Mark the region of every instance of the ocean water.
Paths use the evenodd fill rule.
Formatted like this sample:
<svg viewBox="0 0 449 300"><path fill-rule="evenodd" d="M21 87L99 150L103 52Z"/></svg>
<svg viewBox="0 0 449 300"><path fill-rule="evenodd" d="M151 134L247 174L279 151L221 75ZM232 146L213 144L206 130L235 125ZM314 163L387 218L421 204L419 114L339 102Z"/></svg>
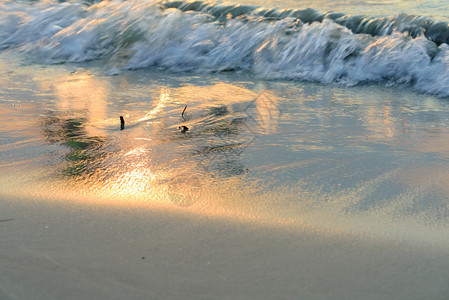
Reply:
<svg viewBox="0 0 449 300"><path fill-rule="evenodd" d="M261 218L273 223L310 222L332 227L341 222L343 227L384 235L409 234L429 238L428 230L446 231L448 215L448 102L449 68L448 25L441 13L444 2L409 3L393 1L360 4L335 1L319 1L310 6L301 1L264 3L248 2L58 1L7 1L0 4L1 94L2 117L1 142L2 193L40 193L44 198L59 193L109 201L130 201L225 212L234 217ZM119 115L125 118L125 130L120 130ZM424 230L406 230L410 224ZM189 130L182 134L179 126L187 126Z"/></svg>
<svg viewBox="0 0 449 300"><path fill-rule="evenodd" d="M163 208L287 229L301 227L335 236L348 234L385 240L407 241L448 250L449 222L449 25L447 1L240 1L222 2L200 1L43 1L1 1L0 9L0 198L18 197L114 206L141 206L145 209ZM442 296L448 291L441 286L435 295ZM15 218L0 212L0 220ZM120 128L120 115L125 119L124 130ZM181 133L180 126L186 126L189 130Z"/></svg>

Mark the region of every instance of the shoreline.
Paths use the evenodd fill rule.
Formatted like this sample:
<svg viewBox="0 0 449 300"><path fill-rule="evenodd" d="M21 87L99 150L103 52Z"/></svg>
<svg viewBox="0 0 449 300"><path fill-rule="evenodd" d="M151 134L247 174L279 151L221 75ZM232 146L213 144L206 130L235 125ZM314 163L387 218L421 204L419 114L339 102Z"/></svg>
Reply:
<svg viewBox="0 0 449 300"><path fill-rule="evenodd" d="M4 62L3 117L9 122L2 129L0 192L0 220L13 220L0 223L0 299L279 299L447 299L449 292L447 284L449 265L447 186L448 105L443 100L406 91L401 87L368 86L351 88L287 82L269 82L224 75L182 75L135 71L106 77L97 65L22 65ZM271 90L276 101L262 101L248 111L247 106L261 90ZM178 130L183 106L188 104L189 131L181 136ZM201 198L190 207L177 207L186 191ZM144 119L140 125L120 131L119 115L132 124ZM247 119L249 129L262 124L254 133L243 126ZM255 142L242 147L248 139Z"/></svg>

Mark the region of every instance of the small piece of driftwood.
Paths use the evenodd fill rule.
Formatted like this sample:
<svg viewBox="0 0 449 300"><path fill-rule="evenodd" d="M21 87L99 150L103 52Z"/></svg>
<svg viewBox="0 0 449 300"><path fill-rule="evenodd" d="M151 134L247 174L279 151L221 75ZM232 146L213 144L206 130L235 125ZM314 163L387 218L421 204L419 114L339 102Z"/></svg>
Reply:
<svg viewBox="0 0 449 300"><path fill-rule="evenodd" d="M186 105L183 110L181 116L183 120L185 119L184 116L185 110L186 112L187 105Z"/></svg>
<svg viewBox="0 0 449 300"><path fill-rule="evenodd" d="M121 122L120 129L123 130L124 130L125 126L125 122L123 116L120 116L120 124Z"/></svg>

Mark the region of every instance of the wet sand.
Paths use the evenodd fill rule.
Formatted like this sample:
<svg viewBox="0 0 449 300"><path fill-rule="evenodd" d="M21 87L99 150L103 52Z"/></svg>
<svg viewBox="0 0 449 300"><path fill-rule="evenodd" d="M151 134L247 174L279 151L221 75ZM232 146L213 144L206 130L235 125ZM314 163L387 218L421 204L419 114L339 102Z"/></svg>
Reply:
<svg viewBox="0 0 449 300"><path fill-rule="evenodd" d="M0 247L0 299L16 299L446 299L449 294L447 248L396 240L379 240L368 236L342 234L297 226L290 227L258 224L250 221L231 221L225 218L197 214L191 209L149 209L143 205L131 207L98 205L23 199L0 195L0 219L11 218L11 221L0 223L1 242Z"/></svg>
<svg viewBox="0 0 449 300"><path fill-rule="evenodd" d="M252 81L244 75L202 77L139 71L108 77L92 66L11 66L4 57L0 115L5 122L0 131L0 299L373 299L448 299L449 264L447 186L449 106L445 100L382 87L340 88L301 83ZM183 136L177 128L185 123L191 129ZM119 115L126 118L126 130L120 131ZM181 120L181 111L186 104L186 120ZM257 98L265 89L267 98Z"/></svg>

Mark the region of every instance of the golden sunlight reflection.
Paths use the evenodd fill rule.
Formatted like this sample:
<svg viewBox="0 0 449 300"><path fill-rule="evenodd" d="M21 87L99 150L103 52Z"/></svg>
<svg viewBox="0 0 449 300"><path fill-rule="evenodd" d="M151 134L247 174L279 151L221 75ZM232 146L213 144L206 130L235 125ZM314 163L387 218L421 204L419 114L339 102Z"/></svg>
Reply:
<svg viewBox="0 0 449 300"><path fill-rule="evenodd" d="M183 104L196 103L200 102L205 104L209 104L218 101L222 104L227 104L243 102L250 100L254 100L257 96L257 93L247 88L238 85L221 82L214 83L216 84L205 86L196 86L190 85L178 88L173 91L178 102Z"/></svg>
<svg viewBox="0 0 449 300"><path fill-rule="evenodd" d="M403 134L404 130L395 118L392 112L392 108L387 102L383 107L377 106L373 106L369 108L366 112L365 117L367 128L372 132L369 136L369 140L381 140L390 139L394 137L399 134Z"/></svg>
<svg viewBox="0 0 449 300"><path fill-rule="evenodd" d="M155 117L156 115L162 111L169 101L170 99L169 93L166 91L161 91L159 100L157 103L156 107L154 108L149 112L142 118L137 121L139 122L146 121L151 119Z"/></svg>
<svg viewBox="0 0 449 300"><path fill-rule="evenodd" d="M141 164L137 164L128 171L119 174L110 179L108 179L100 183L98 190L103 192L108 196L122 196L136 198L142 198L142 196L149 197L154 196L156 184L155 185L157 177L152 170L146 167Z"/></svg>
<svg viewBox="0 0 449 300"><path fill-rule="evenodd" d="M57 80L52 82L42 78L36 78L41 85L42 89L52 89L58 98L57 105L59 110L73 115L69 116L74 118L80 115L89 119L86 125L87 134L94 136L99 136L105 134L94 124L104 122L107 118L108 87L106 83L85 72L79 73L78 72L65 76L63 76Z"/></svg>
<svg viewBox="0 0 449 300"><path fill-rule="evenodd" d="M448 183L449 177L444 160L449 161L449 132L432 112L440 107L423 107L400 100L399 104L384 95L369 98L370 93L312 86L312 90L307 93L308 84L266 83L279 87L276 91L248 82L231 83L214 79L211 83L198 85L175 81L174 87L157 85L135 87L133 80L116 85L122 78L95 76L85 71L54 73L55 68L48 67L33 74L41 93L36 96L37 101L16 107L10 106L0 111L0 115L9 121L3 127L15 138L26 133L31 137L1 147L0 151L8 151L28 168L23 175L12 166L13 172L0 172L0 192L15 193L33 199L38 193L44 199L74 203L90 203L103 206L142 207L149 210L162 207L170 213L183 210L189 213L276 227L300 226L315 231L324 231L339 235L351 232L394 233L395 228L389 226L399 208L405 210L416 205L425 205L422 195L431 196L438 191L443 203L449 194ZM379 170L369 161L372 156L365 149L353 151L346 141L377 151L378 142L383 143L378 159L388 158L383 149L392 149L393 168ZM100 129L124 107L129 112L131 125L120 131L118 126ZM289 146L293 144L311 144L307 150L291 152ZM411 162L407 155L416 155L416 159L410 169L402 168L401 161ZM405 211L406 225L422 222ZM40 152L36 154L36 164L29 164L29 154L39 147ZM368 204L373 197L382 197L380 207ZM185 135L178 130L178 124L187 124L190 129ZM353 153L362 157L360 166L355 166ZM185 120L180 116L184 105L188 106ZM328 145L340 148L336 152L325 149ZM155 119L161 122L146 122Z"/></svg>
<svg viewBox="0 0 449 300"><path fill-rule="evenodd" d="M213 195L216 187L212 183L221 178L226 182L245 173L246 168L241 162L240 156L249 140L253 137L241 123L253 116L261 131L267 134L275 131L279 116L278 100L275 94L268 91L258 94L242 86L218 82L208 86L196 86L188 85L171 89L162 89L151 110L138 120L145 121L164 116L163 124L143 123L128 127L124 131L116 132L108 139L88 141L76 138L73 132L63 132L70 137L63 141L70 152L65 156L66 162L63 167L65 185L76 190L85 190L109 201L124 201L128 203L171 203L181 207L202 206L206 195ZM62 79L60 84L50 85L47 89L53 88L58 98L58 110L88 115L93 124L97 120L107 118L107 84L98 90L102 83L90 75L83 73L72 75ZM183 104L189 104L188 114L193 133L184 135L173 129L180 120L180 114ZM95 132L91 130L86 133L87 138L95 137ZM141 111L139 106L133 115ZM77 122L69 126L79 126ZM142 102L143 107L149 102Z"/></svg>
<svg viewBox="0 0 449 300"><path fill-rule="evenodd" d="M125 156L138 156L147 152L147 150L143 147L139 147L134 149L133 149L128 152L123 155ZM139 139L138 137L137 139Z"/></svg>
<svg viewBox="0 0 449 300"><path fill-rule="evenodd" d="M261 128L265 134L271 134L276 132L277 126L279 119L281 111L279 107L278 108L277 98L274 94L267 91L264 91L257 96L255 102L259 128Z"/></svg>

